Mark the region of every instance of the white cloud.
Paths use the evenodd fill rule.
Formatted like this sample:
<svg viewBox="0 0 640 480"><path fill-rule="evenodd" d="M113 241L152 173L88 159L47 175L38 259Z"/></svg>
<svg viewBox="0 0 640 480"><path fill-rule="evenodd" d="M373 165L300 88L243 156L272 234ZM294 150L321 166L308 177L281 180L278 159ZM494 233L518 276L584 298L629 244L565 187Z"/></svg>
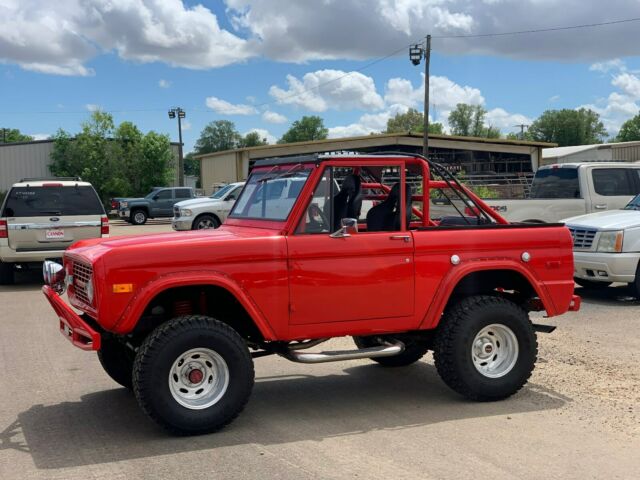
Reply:
<svg viewBox="0 0 640 480"><path fill-rule="evenodd" d="M430 98L441 116L448 116L448 113L455 108L458 103L462 103L483 105L486 102L479 89L468 86L462 86L443 76L431 76L430 81ZM418 108L421 112L424 99L424 91L425 85L423 74L421 85L415 89L409 80L402 78L393 78L388 81L386 87L385 100L391 104L401 104L413 108Z"/></svg>
<svg viewBox="0 0 640 480"><path fill-rule="evenodd" d="M96 104L86 104L85 107L89 112L93 112L97 111L102 110L102 107L100 105Z"/></svg>
<svg viewBox="0 0 640 480"><path fill-rule="evenodd" d="M384 111L373 114L370 113L362 115L357 122L344 126L338 126L329 128L329 138L337 138L368 135L372 133L379 133L386 130L387 121L398 113L405 113L408 109L407 105L398 104L394 104Z"/></svg>
<svg viewBox="0 0 640 480"><path fill-rule="evenodd" d="M171 82L167 80L163 79L160 79L158 83L158 86L165 89L170 88L171 84Z"/></svg>
<svg viewBox="0 0 640 480"><path fill-rule="evenodd" d="M219 98L211 96L206 98L206 106L213 110L216 113L224 115L254 115L258 113L257 109L251 105L239 104L233 104Z"/></svg>
<svg viewBox="0 0 640 480"><path fill-rule="evenodd" d="M640 99L640 78L635 75L627 73L622 73L615 76L612 81L612 85L622 90L625 95L635 100Z"/></svg>
<svg viewBox="0 0 640 480"><path fill-rule="evenodd" d="M549 103L554 103L560 100L560 95L552 95L548 100Z"/></svg>
<svg viewBox="0 0 640 480"><path fill-rule="evenodd" d="M277 140L277 138L271 134L268 130L264 129L255 128L250 130L249 130L242 135L245 136L249 133L253 132L257 132L260 137L260 138L265 139L270 144L275 144Z"/></svg>
<svg viewBox="0 0 640 480"><path fill-rule="evenodd" d="M29 135L35 139L33 140L45 140L50 138L50 134L46 133L34 133Z"/></svg>
<svg viewBox="0 0 640 480"><path fill-rule="evenodd" d="M293 75L287 75L288 90L283 89L275 85L270 88L269 93L279 104L294 105L315 112L322 112L329 109L344 110L356 109L365 110L372 110L384 108L384 101L377 91L373 79L358 72L346 72L338 70L319 70L305 74L301 81Z"/></svg>
<svg viewBox="0 0 640 480"><path fill-rule="evenodd" d="M281 124L287 122L287 117L283 115L276 112L269 111L265 111L262 116L263 120L269 123L277 124Z"/></svg>
<svg viewBox="0 0 640 480"><path fill-rule="evenodd" d="M310 2L293 2L289 0L226 0L233 25L240 31L247 32L252 36L251 47L264 56L277 60L300 62L327 59L360 59L384 56L395 49L424 37L427 32L433 35L480 34L495 32L528 30L557 25L549 14L562 12L560 25L578 25L637 17L638 4L636 0L613 0L604 7L600 0L566 0L561 3L549 0L498 1L436 0L329 0ZM637 37L638 23L631 22L608 26L521 35L474 38L433 38L433 48L441 54L471 54L494 55L525 59L548 59L597 62L614 57L634 56L638 54Z"/></svg>
<svg viewBox="0 0 640 480"><path fill-rule="evenodd" d="M220 27L216 16L207 8L200 4L190 7L181 0L58 0L54 2L46 0L1 0L0 5L0 62L16 63L25 69L48 74L86 76L95 73L84 64L97 55L114 51L123 59L144 63L159 61L175 66L197 69L213 68L239 62L257 54L247 46L247 41Z"/></svg>
<svg viewBox="0 0 640 480"><path fill-rule="evenodd" d="M508 130L509 131L514 129L518 125L531 125L532 121L533 120L521 114L516 114L510 113L501 108L495 108L488 111L485 117L485 123L490 126L499 128L502 131Z"/></svg>
<svg viewBox="0 0 640 480"><path fill-rule="evenodd" d="M598 62L591 65L589 69L591 71L597 71L602 73L606 73L612 70L619 70L623 71L626 70L626 66L622 60L618 58L602 62Z"/></svg>
<svg viewBox="0 0 640 480"><path fill-rule="evenodd" d="M191 130L192 126L191 122L190 122L187 120L183 120L181 124L182 126L182 130L185 131Z"/></svg>

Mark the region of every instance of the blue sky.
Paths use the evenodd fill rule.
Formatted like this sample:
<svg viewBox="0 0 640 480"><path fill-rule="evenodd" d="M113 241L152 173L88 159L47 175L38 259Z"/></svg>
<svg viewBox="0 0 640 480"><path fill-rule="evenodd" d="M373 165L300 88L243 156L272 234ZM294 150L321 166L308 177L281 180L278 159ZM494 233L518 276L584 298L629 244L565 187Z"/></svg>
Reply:
<svg viewBox="0 0 640 480"><path fill-rule="evenodd" d="M0 127L10 127L42 137L62 128L74 133L93 107L112 112L116 121L133 121L144 131L157 130L177 139L177 124L167 118L167 108L178 104L188 112L184 140L189 152L203 127L212 120L231 119L242 134L255 128L271 140L280 137L293 121L304 115L321 115L332 136L364 134L383 129L389 115L421 105L423 67L413 67L406 51L364 69L371 61L409 44L427 31L437 35L470 34L575 25L633 18L638 11L638 1L612 1L610 11L602 13L600 1L575 2L487 0L483 2L404 0L329 0L325 2L272 0L187 1L175 0L92 1L60 0L55 9L45 0L6 0L0 8ZM640 97L639 22L544 34L468 40L433 39L431 95L435 119L443 121L457 102L480 103L489 111L487 121L505 133L515 131L513 124L529 123L547 109L589 106L601 114L610 133L614 135L622 122L638 112ZM550 18L549 11L570 12L572 2L581 7L578 12Z"/></svg>

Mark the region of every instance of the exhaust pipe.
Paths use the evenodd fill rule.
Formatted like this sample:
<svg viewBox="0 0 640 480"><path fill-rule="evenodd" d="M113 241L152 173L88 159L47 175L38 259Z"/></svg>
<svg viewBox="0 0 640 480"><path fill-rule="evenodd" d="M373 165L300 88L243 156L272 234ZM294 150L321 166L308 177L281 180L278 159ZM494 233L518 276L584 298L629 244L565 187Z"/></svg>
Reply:
<svg viewBox="0 0 640 480"><path fill-rule="evenodd" d="M332 351L320 352L302 352L295 349L279 354L288 360L299 363L313 364L349 360L394 356L403 352L405 348L404 343L397 341L392 342L387 342L383 345L353 350Z"/></svg>

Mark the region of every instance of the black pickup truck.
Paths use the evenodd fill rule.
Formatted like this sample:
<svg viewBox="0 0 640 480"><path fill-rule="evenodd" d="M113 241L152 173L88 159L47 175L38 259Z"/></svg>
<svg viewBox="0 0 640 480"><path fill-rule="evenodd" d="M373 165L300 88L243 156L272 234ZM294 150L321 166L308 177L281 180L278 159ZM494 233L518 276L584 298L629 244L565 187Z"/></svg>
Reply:
<svg viewBox="0 0 640 480"><path fill-rule="evenodd" d="M189 187L156 187L146 196L142 198L120 198L118 204L118 216L135 225L141 225L145 224L148 218L172 217L173 213L173 205L178 202L195 197L194 190Z"/></svg>

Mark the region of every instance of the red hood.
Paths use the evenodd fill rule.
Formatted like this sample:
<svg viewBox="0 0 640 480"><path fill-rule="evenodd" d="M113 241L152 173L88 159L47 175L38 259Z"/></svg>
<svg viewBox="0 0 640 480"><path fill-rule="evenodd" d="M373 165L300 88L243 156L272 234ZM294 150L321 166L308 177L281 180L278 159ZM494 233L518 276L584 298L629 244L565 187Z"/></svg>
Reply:
<svg viewBox="0 0 640 480"><path fill-rule="evenodd" d="M99 259L106 256L111 258L123 255L131 261L129 265L142 263L170 261L174 263L184 263L180 260L205 260L203 256L207 251L213 254L231 254L231 250L238 253L247 245L247 240L254 246L256 240L263 238L265 242L280 236L280 232L273 230L243 227L223 226L217 229L152 234L83 240L75 243L67 249L68 254L79 255L94 263ZM213 260L207 254L206 260Z"/></svg>

